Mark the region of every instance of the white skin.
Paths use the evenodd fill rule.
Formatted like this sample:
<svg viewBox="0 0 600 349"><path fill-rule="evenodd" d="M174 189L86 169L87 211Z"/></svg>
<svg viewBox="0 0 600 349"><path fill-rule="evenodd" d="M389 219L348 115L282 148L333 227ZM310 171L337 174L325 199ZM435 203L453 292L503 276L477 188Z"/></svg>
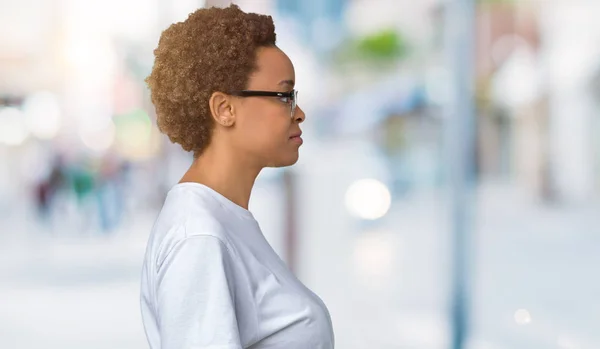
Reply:
<svg viewBox="0 0 600 349"><path fill-rule="evenodd" d="M285 103L277 97L238 97L215 91L209 102L212 116L215 122L215 126L210 144L192 164L180 182L198 182L210 187L238 205L247 209L252 188L259 173L264 167L281 167L293 165L298 161L300 143L297 138L291 137L300 133L300 124L305 120L305 113L297 106L293 119L290 115L290 103ZM257 70L249 78L247 90L289 92L294 88L295 74L294 67L288 56L276 47L264 47L257 51Z"/></svg>

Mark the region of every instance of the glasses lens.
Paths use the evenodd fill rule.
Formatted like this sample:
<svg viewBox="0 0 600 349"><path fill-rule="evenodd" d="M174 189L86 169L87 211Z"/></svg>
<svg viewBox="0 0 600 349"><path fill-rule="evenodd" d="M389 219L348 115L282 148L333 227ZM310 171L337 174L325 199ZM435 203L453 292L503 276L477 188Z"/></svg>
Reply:
<svg viewBox="0 0 600 349"><path fill-rule="evenodd" d="M296 91L294 91L292 96L291 103L291 114L292 118L294 116L297 104L297 98L298 92Z"/></svg>

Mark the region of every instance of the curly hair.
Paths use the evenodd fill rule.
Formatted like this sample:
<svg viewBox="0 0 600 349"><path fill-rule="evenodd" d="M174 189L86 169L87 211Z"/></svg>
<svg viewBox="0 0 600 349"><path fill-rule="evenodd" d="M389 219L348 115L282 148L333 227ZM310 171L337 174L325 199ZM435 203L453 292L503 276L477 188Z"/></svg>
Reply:
<svg viewBox="0 0 600 349"><path fill-rule="evenodd" d="M234 90L243 90L247 85L250 74L256 70L256 54L258 47L275 46L276 36L273 20L271 16L243 12L236 4L225 8L216 8L200 9L190 14L185 21L173 24L162 33L157 47L154 51L155 59L151 74L145 79L150 89L151 100L155 107L158 127L160 131L168 136L171 142L180 144L185 151L194 151L194 157L198 157L210 142L214 124L209 106L209 99L214 92L218 91L227 93Z"/></svg>

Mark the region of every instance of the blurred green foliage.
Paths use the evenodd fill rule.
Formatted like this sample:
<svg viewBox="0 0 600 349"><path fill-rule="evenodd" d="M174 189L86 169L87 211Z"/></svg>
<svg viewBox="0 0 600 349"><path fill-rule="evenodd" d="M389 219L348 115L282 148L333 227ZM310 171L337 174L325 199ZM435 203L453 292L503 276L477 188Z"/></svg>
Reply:
<svg viewBox="0 0 600 349"><path fill-rule="evenodd" d="M399 59L405 54L407 49L405 40L403 38L396 30L390 29L386 29L373 35L367 36L358 40L356 44L359 55L367 58L380 59Z"/></svg>
<svg viewBox="0 0 600 349"><path fill-rule="evenodd" d="M334 54L335 63L355 63L357 62L369 64L369 63L378 64L397 61L405 58L409 51L407 41L402 34L395 29L385 29L375 33L361 37L351 39L342 44Z"/></svg>

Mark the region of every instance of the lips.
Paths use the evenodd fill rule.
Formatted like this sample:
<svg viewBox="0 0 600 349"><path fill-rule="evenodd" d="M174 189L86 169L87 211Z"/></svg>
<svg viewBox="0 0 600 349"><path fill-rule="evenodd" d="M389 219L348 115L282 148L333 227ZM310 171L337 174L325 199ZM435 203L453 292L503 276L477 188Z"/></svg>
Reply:
<svg viewBox="0 0 600 349"><path fill-rule="evenodd" d="M303 143L303 139L301 138L302 132L299 132L294 134L288 139L293 142L299 144L297 145L302 145Z"/></svg>

